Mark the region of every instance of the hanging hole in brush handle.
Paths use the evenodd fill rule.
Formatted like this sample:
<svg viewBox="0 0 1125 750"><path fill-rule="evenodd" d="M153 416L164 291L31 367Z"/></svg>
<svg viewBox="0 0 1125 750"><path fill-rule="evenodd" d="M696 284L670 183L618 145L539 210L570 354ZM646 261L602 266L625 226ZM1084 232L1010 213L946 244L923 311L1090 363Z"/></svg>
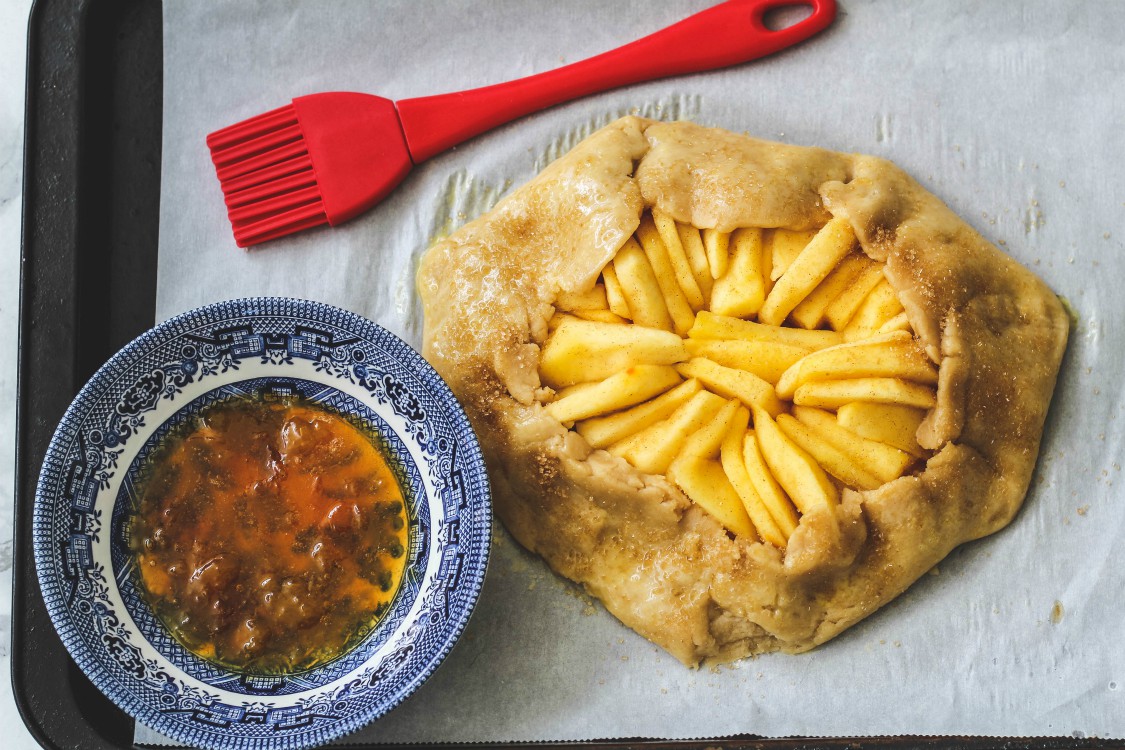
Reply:
<svg viewBox="0 0 1125 750"><path fill-rule="evenodd" d="M523 116L560 103L634 83L722 68L767 56L805 40L826 28L836 17L836 0L728 0L636 41L579 62L517 80L466 91L404 100L395 102L413 161L418 163L483 132ZM767 22L786 17L781 11L797 6L812 8L808 16L776 30L768 27Z"/></svg>
<svg viewBox="0 0 1125 750"><path fill-rule="evenodd" d="M788 3L767 8L762 15L762 24L771 31L777 32L796 25L813 14L815 10L811 4L802 2L786 2Z"/></svg>

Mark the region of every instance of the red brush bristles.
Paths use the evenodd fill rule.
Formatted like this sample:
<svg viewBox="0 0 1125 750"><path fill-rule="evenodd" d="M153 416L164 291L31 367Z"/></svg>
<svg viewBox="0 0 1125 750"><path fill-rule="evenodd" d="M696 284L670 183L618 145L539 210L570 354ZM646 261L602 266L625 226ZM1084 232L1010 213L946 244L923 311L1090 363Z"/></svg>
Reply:
<svg viewBox="0 0 1125 750"><path fill-rule="evenodd" d="M294 106L290 104L212 133L207 140L224 195L236 242L241 248L250 246L328 222L313 166Z"/></svg>

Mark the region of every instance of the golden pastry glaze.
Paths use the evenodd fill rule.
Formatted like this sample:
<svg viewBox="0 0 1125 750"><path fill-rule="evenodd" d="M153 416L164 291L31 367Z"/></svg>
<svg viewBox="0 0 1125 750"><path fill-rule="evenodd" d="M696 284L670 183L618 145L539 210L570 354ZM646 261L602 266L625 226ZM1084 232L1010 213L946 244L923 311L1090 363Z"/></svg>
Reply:
<svg viewBox="0 0 1125 750"><path fill-rule="evenodd" d="M688 123L658 123L628 116L595 133L485 215L431 248L420 265L418 284L426 315L424 353L462 399L484 447L499 516L518 541L601 600L613 615L687 664L724 662L767 651L801 652L823 643L890 601L959 544L997 531L1013 519L1026 493L1070 323L1058 299L1037 277L1000 252L893 164L882 159L772 143ZM784 553L769 545L730 538L719 524L661 476L646 475L587 442L546 414L539 400L538 354L558 292L588 289L638 223L645 205L655 205L679 221L726 230L742 226L810 228L836 216L848 219L868 256L881 261L928 353L939 366L938 402L919 431L921 445L936 451L922 472L865 492L846 491L836 512L805 515Z"/></svg>

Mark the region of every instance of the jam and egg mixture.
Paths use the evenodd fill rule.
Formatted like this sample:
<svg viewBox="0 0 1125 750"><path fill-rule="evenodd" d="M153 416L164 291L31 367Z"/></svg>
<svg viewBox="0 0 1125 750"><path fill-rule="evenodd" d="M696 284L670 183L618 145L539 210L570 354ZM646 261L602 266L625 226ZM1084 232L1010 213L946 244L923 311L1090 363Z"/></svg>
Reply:
<svg viewBox="0 0 1125 750"><path fill-rule="evenodd" d="M260 674L292 673L311 669L346 652L370 632L389 606L399 586L406 562L407 526L402 489L374 439L346 419L302 398L235 399L214 404L171 432L151 458L129 534L144 594L158 617L183 645L203 658L237 671Z"/></svg>

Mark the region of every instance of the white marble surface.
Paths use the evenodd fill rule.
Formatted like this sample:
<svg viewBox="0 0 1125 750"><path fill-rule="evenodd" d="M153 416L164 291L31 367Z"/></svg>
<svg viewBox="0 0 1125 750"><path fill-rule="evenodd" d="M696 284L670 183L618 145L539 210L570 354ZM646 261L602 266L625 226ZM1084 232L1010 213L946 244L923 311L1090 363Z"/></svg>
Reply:
<svg viewBox="0 0 1125 750"><path fill-rule="evenodd" d="M0 739L0 744L7 750L23 750L39 747L24 726L14 703L10 681L12 533L14 478L15 409L19 284L20 219L22 211L22 167L27 21L32 0L1 0L0 5L0 343L0 497Z"/></svg>

